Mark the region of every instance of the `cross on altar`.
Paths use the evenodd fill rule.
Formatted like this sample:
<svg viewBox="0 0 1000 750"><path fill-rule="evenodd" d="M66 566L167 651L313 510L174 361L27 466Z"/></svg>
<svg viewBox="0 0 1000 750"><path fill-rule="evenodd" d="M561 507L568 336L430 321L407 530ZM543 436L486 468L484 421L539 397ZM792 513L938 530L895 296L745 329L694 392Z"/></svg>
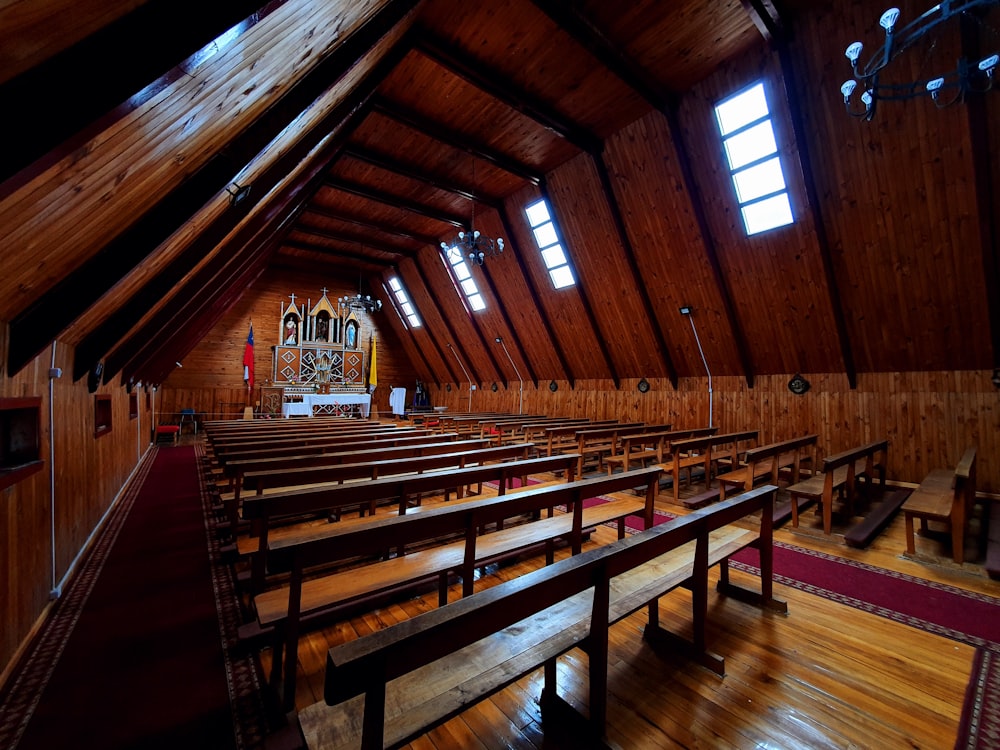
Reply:
<svg viewBox="0 0 1000 750"><path fill-rule="evenodd" d="M324 297L326 296L328 289L324 287L325 288L321 288L321 291Z"/></svg>
<svg viewBox="0 0 1000 750"><path fill-rule="evenodd" d="M297 296L293 293L291 293L290 296L292 306L294 306L295 300L295 296Z"/></svg>

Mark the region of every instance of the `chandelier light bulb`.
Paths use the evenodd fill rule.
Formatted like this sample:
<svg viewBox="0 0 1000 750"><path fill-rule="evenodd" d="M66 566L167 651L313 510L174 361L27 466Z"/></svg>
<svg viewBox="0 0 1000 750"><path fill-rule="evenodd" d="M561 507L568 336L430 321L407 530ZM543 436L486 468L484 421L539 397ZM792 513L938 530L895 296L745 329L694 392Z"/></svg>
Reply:
<svg viewBox="0 0 1000 750"><path fill-rule="evenodd" d="M480 236L480 232L477 230L473 230L473 238L474 240L478 240Z"/></svg>
<svg viewBox="0 0 1000 750"><path fill-rule="evenodd" d="M503 238L498 238L497 241L497 245L500 251L502 252L504 248L504 242Z"/></svg>
<svg viewBox="0 0 1000 750"><path fill-rule="evenodd" d="M926 85L927 90L935 101L938 97L939 90L944 84L944 77L940 77L935 79L928 81Z"/></svg>
<svg viewBox="0 0 1000 750"><path fill-rule="evenodd" d="M979 62L978 67L980 71L985 72L988 76L992 76L994 70L1000 62L1000 55L994 54L984 59Z"/></svg>
<svg viewBox="0 0 1000 750"><path fill-rule="evenodd" d="M853 43L847 47L845 54L846 56L852 64L856 63L860 56L863 49L863 43L859 41Z"/></svg>
<svg viewBox="0 0 1000 750"><path fill-rule="evenodd" d="M873 95L870 89L864 92L861 97L862 102L864 103L867 109L871 109L873 101Z"/></svg>
<svg viewBox="0 0 1000 750"><path fill-rule="evenodd" d="M892 33L896 22L900 14L899 8L890 8L884 12L880 19L879 23L886 31L887 35Z"/></svg>
<svg viewBox="0 0 1000 750"><path fill-rule="evenodd" d="M459 231L458 233L458 237L460 240L464 240L465 238L465 232L463 231Z"/></svg>
<svg viewBox="0 0 1000 750"><path fill-rule="evenodd" d="M849 102L850 97L856 88L857 83L854 79L849 79L842 84L841 89L844 99L845 104Z"/></svg>

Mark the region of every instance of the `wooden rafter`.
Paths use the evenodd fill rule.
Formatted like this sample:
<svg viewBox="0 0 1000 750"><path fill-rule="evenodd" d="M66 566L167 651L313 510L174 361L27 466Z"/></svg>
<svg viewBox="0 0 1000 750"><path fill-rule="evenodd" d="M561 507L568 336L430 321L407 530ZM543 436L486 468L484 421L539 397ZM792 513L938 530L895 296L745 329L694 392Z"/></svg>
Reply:
<svg viewBox="0 0 1000 750"><path fill-rule="evenodd" d="M218 153L193 175L173 190L131 227L120 234L80 268L50 289L10 322L9 371L17 372L62 331L68 321L75 319L110 290L206 204L224 191L231 179L325 91L343 77L377 41L390 31L416 5L416 0L394 0L306 75L268 114L254 122L222 152ZM345 119L349 112L336 107L334 113L328 116L292 149L300 160L317 143ZM369 88L366 97L398 62L407 50L397 43L374 68L358 89ZM292 168L286 156L278 160L281 169L269 169L270 183L277 184ZM228 212L217 224L219 228L232 218ZM98 352L97 359L101 356L114 339ZM225 233L214 232L220 239Z"/></svg>
<svg viewBox="0 0 1000 750"><path fill-rule="evenodd" d="M324 183L327 187L400 209L456 227L464 227L466 222L462 217L441 211L431 206L397 196L378 189L341 179L329 179Z"/></svg>

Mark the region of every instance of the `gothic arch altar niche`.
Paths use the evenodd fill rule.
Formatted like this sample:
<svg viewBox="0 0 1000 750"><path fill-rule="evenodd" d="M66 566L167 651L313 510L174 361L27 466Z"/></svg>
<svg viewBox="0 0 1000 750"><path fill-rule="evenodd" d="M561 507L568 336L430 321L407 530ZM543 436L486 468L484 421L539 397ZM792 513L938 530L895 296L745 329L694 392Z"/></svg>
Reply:
<svg viewBox="0 0 1000 750"><path fill-rule="evenodd" d="M282 301L279 319L279 344L273 349L272 378L275 385L283 388L283 413L309 414L353 412L360 404L363 416L367 417L371 398L364 390L366 355L361 346L365 339L361 321L353 310L332 304L324 287L316 304L307 299L305 306L291 293L288 306ZM362 395L367 402L361 405L358 400Z"/></svg>

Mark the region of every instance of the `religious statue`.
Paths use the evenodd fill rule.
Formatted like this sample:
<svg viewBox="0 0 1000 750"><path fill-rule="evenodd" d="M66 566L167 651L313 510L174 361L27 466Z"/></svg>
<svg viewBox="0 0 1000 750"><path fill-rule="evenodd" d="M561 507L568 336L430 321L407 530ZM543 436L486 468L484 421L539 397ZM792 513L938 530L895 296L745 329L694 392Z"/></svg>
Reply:
<svg viewBox="0 0 1000 750"><path fill-rule="evenodd" d="M286 321L285 328L285 334L284 343L287 345L295 345L297 342L297 327L294 319L290 318Z"/></svg>
<svg viewBox="0 0 1000 750"><path fill-rule="evenodd" d="M357 331L357 325L352 323L348 324L346 332L346 348L353 349L356 347Z"/></svg>

